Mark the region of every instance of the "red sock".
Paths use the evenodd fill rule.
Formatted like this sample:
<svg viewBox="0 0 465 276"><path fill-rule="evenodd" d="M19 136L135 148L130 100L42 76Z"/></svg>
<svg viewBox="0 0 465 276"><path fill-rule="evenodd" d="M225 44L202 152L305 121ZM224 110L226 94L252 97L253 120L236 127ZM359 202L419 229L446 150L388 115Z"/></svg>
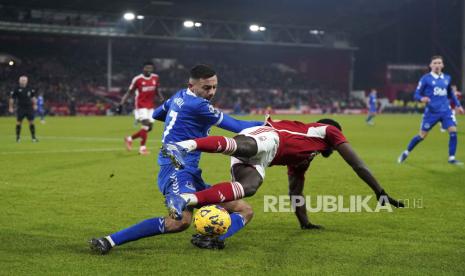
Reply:
<svg viewBox="0 0 465 276"><path fill-rule="evenodd" d="M195 141L197 145L196 150L202 151L205 152L217 153L218 152L226 154L231 154L235 152L237 148L237 145L234 139L222 136L207 136L209 137L200 138L193 140Z"/></svg>
<svg viewBox="0 0 465 276"><path fill-rule="evenodd" d="M131 137L132 139L136 139L140 137L141 137L141 133L143 129L140 130L132 135Z"/></svg>
<svg viewBox="0 0 465 276"><path fill-rule="evenodd" d="M145 146L147 138L148 131L144 129L141 129L140 132L141 141L140 145L143 146Z"/></svg>
<svg viewBox="0 0 465 276"><path fill-rule="evenodd" d="M244 191L242 185L238 182L224 182L215 185L205 190L198 192L194 193L198 200L197 204L200 206L224 202L233 201L244 197Z"/></svg>

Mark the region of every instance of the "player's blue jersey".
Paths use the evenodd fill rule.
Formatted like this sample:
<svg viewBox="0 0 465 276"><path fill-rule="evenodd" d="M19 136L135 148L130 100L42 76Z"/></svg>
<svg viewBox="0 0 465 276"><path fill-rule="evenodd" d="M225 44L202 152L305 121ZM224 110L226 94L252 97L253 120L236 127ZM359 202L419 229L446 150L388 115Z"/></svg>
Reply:
<svg viewBox="0 0 465 276"><path fill-rule="evenodd" d="M163 104L163 110L167 112L164 127L162 138L163 143L184 141L185 140L199 138L208 136L208 132L213 125L218 125L222 121L224 114L212 106L208 100L198 97L188 89L182 89ZM197 167L200 159L201 151L193 151L188 154L185 160L187 165L193 167ZM171 163L169 158L163 157L160 152L158 159L159 165L165 165Z"/></svg>
<svg viewBox="0 0 465 276"><path fill-rule="evenodd" d="M44 100L43 96L38 96L37 101L37 105L39 109L43 108L44 106Z"/></svg>
<svg viewBox="0 0 465 276"><path fill-rule="evenodd" d="M376 104L377 98L375 94L371 93L370 92L369 99L369 109L372 110L376 110Z"/></svg>
<svg viewBox="0 0 465 276"><path fill-rule="evenodd" d="M430 97L430 102L426 106L425 113L437 113L448 112L450 109L450 98L459 106L461 106L451 89L451 78L449 75L445 74L438 75L432 72L431 73L425 74L420 80L414 95L415 100L420 101L422 97Z"/></svg>

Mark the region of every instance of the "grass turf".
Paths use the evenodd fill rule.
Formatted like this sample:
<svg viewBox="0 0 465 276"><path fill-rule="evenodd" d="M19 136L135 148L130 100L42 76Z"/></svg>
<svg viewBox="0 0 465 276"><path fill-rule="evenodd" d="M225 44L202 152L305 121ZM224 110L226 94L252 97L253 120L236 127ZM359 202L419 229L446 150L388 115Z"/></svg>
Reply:
<svg viewBox="0 0 465 276"><path fill-rule="evenodd" d="M248 200L254 207L255 217L247 227L227 241L227 249L220 251L206 251L195 248L189 243L192 227L183 233L159 236L133 242L116 249L106 256L90 254L86 241L91 237L105 235L147 218L166 214L162 197L157 188L156 177L158 170L156 158L160 144L161 124L157 122L154 131L150 133L148 146L152 153L148 156L138 156L136 151L128 152L124 150L122 137L134 131L131 117L88 117L48 118L45 125L37 124L39 143L31 143L27 123L23 124L22 142L14 143L14 118L0 118L0 268L0 274L62 274L182 274L301 274L306 273L343 274L464 274L465 252L465 169L447 164L448 135L435 128L427 139L419 145L403 166L396 163L397 157L417 131L421 115L385 115L377 117L375 127L366 127L363 116L336 116L350 142L388 192L394 197L406 199L422 199L423 208L408 208L388 213L310 213L311 221L325 226L327 230L319 231L301 230L294 215L290 213L264 213L263 195L287 195L287 176L285 167L273 167L267 170L266 180L256 195ZM336 153L329 159L317 158L307 174L305 193L315 195L370 195L370 190L353 172ZM209 184L229 179L229 160L225 156L204 154L201 163L204 178ZM459 136L458 160L465 160L463 131ZM319 118L310 116L273 116L309 121ZM211 134L227 134L215 128Z"/></svg>

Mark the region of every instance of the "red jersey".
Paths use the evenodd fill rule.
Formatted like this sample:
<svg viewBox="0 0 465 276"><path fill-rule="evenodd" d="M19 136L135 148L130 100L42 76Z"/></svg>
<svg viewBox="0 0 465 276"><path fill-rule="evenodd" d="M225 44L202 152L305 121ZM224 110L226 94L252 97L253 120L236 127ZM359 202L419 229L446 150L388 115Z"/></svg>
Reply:
<svg viewBox="0 0 465 276"><path fill-rule="evenodd" d="M455 91L455 95L458 101L460 102L462 98L462 93L458 91ZM450 103L451 109L455 109L456 107L455 103L451 98Z"/></svg>
<svg viewBox="0 0 465 276"><path fill-rule="evenodd" d="M276 155L270 165L295 165L300 164L304 161L309 160L317 154L321 152L335 147L340 144L347 142L347 140L339 129L331 125L316 123L311 123L305 124L301 122L284 120L280 121L273 121L269 118L265 124L275 129L278 133L280 142Z"/></svg>
<svg viewBox="0 0 465 276"><path fill-rule="evenodd" d="M135 109L144 108L151 109L155 107L155 99L158 95L159 77L157 74L152 74L148 77L146 77L142 74L134 77L129 87L130 90L135 89L136 96L135 97Z"/></svg>

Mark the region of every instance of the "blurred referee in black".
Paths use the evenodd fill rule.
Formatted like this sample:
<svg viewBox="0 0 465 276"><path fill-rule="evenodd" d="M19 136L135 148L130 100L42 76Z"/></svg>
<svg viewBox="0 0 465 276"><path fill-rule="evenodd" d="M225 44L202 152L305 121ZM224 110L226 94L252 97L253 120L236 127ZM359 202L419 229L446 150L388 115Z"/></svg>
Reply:
<svg viewBox="0 0 465 276"><path fill-rule="evenodd" d="M19 86L10 92L9 105L9 112L12 113L14 112L14 104L16 101L16 114L17 118L16 127L16 142L19 142L20 140L21 125L24 118L27 118L29 122L29 127L33 143L38 141L35 135L34 115L37 108L37 101L34 89L30 88L28 85L28 77L23 75L19 79Z"/></svg>

